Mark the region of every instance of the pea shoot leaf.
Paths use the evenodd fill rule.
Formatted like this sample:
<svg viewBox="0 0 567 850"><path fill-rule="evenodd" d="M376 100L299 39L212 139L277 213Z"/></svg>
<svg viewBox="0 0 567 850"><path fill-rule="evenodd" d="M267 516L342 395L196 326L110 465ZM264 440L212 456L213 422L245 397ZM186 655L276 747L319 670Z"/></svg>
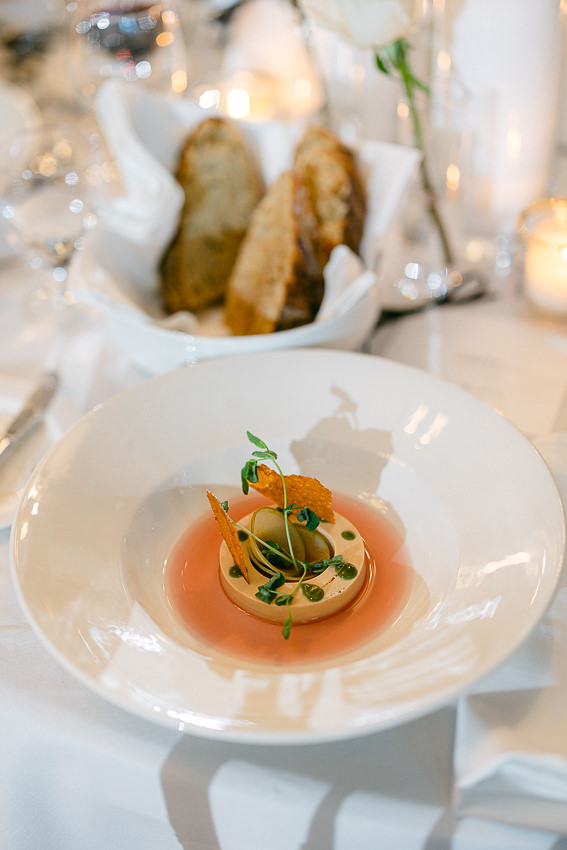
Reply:
<svg viewBox="0 0 567 850"><path fill-rule="evenodd" d="M317 575L325 571L329 567L335 567L335 569L339 569L343 563L343 558L342 554L339 554L327 559L323 559L317 562L308 564L309 569L312 574Z"/></svg>
<svg viewBox="0 0 567 850"><path fill-rule="evenodd" d="M248 440L258 447L261 448L266 449L268 448L265 442L247 430L247 436Z"/></svg>
<svg viewBox="0 0 567 850"><path fill-rule="evenodd" d="M257 461L253 460L248 460L241 471L241 476L242 490L245 495L247 495L249 491L249 482L254 483L258 481L257 466Z"/></svg>
<svg viewBox="0 0 567 850"><path fill-rule="evenodd" d="M263 450L269 453L265 456L275 460L277 459L277 454L271 450L269 448L266 443L259 438L254 435L249 431L247 431L247 436L250 442L258 448Z"/></svg>
<svg viewBox="0 0 567 850"><path fill-rule="evenodd" d="M258 587L258 589L255 596L270 605L279 596L276 589L286 582L282 572L277 572L264 584Z"/></svg>
<svg viewBox="0 0 567 850"><path fill-rule="evenodd" d="M316 513L309 508L304 506L297 512L296 516L299 522L303 523L304 521L306 524L306 528L311 531L315 530L319 526L320 520Z"/></svg>
<svg viewBox="0 0 567 850"><path fill-rule="evenodd" d="M281 594L276 597L275 602L276 606L282 606L290 603L293 599L293 594Z"/></svg>

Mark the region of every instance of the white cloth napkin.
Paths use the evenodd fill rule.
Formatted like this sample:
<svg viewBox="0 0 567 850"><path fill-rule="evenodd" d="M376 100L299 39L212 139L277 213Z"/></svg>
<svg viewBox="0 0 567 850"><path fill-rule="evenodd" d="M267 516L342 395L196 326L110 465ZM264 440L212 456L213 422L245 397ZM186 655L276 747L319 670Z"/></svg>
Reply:
<svg viewBox="0 0 567 850"><path fill-rule="evenodd" d="M157 295L157 269L160 258L176 228L184 195L173 175L182 143L192 128L211 114L189 99L166 99L142 88L111 80L101 87L97 99L97 112L104 137L119 169L123 187L104 212L97 232L73 268L69 287L76 300L88 302L107 312L125 305L137 310L139 322L158 322L164 319ZM363 261L354 277L344 278L345 261L341 260L326 270L328 291L341 297L342 310L347 318L375 281L374 273L384 235L409 178L417 166L418 154L415 150L366 139L358 147L360 166L368 189L368 209L361 251ZM258 158L267 185L292 164L294 150L305 129L307 119L286 122L240 122L241 126ZM323 317L337 316L327 297ZM347 283L352 289L350 298L344 293ZM130 311L127 318L130 324L136 315ZM355 268L352 260L348 262L349 273ZM193 332L199 328L189 324Z"/></svg>
<svg viewBox="0 0 567 850"><path fill-rule="evenodd" d="M175 230L183 200L183 191L173 176L183 141L192 130L210 114L190 99L167 99L147 90L110 79L100 90L97 97L97 114L106 142L118 165L124 190L109 206L103 222L104 239L110 232L131 248L127 258L124 251L113 252L114 270L122 272L139 286L154 285L157 264ZM290 166L292 152L304 128L300 123L275 123L265 124L243 123L242 127L252 148L256 150L266 182L271 182L278 173ZM139 261L132 264L132 254Z"/></svg>
<svg viewBox="0 0 567 850"><path fill-rule="evenodd" d="M211 114L189 99L165 99L148 90L111 80L101 87L97 99L97 113L104 136L118 164L125 191L113 201L105 217L103 233L114 233L136 250L142 261L134 271L129 265L122 266L142 284L154 278L157 261L175 230L183 198L182 192L173 175L182 143L190 131ZM361 253L367 269L374 269L380 244L409 179L417 166L419 154L413 149L374 140L361 140L357 147L359 162L367 187L368 207ZM239 122L259 160L266 185L270 185L281 172L291 167L295 148L306 127L307 119L285 122ZM125 263L125 257L113 257L114 261Z"/></svg>
<svg viewBox="0 0 567 850"><path fill-rule="evenodd" d="M471 694L461 699L458 706L454 761L459 811L464 814L562 833L567 832L567 578L564 574L561 584L545 617L528 639L500 668L483 680ZM533 441L550 467L559 486L563 501L567 504L567 434L554 434Z"/></svg>

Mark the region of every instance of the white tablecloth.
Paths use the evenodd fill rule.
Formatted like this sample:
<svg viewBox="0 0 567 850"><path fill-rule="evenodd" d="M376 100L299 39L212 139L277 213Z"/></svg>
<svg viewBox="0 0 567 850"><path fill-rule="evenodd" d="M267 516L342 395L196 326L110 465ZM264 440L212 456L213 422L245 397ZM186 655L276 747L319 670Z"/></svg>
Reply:
<svg viewBox="0 0 567 850"><path fill-rule="evenodd" d="M411 723L361 739L317 746L257 747L206 741L150 724L101 700L59 665L33 633L16 598L9 567L9 529L0 530L0 850L318 850L567 850L567 804L563 774L567 766L567 728L563 722L567 699L567 605L561 588L549 613L524 646L471 695ZM497 284L493 297L465 306L446 306L382 323L371 343L371 353L414 365L453 382L502 411L545 455L567 499L567 325L539 319L528 310L511 277ZM30 309L30 299L40 278L17 261L0 261L0 377L34 380L45 362L56 360L61 377L60 395L76 417L118 392L146 379L95 318L84 313ZM34 94L57 112L66 93L60 53L36 76ZM551 730L560 729L550 744Z"/></svg>
<svg viewBox="0 0 567 850"><path fill-rule="evenodd" d="M148 848L198 850L375 850L380 847L402 850L482 850L488 848L543 850L567 848L567 803L526 792L526 805L513 808L487 786L459 787L461 776L472 770L467 743L459 738L465 711L498 714L500 694L483 693L400 727L354 741L309 747L253 747L202 740L154 726L102 701L60 667L33 633L16 599L9 572L9 531L0 531L0 646L2 677L0 687L0 847L15 850L83 850ZM372 352L414 363L455 381L491 403L501 402L505 412L530 437L564 429L567 364L564 327L536 319L505 285L495 298L462 307L443 307L383 324L373 339ZM107 335L98 319L75 311L30 310L29 297L40 280L15 261L0 268L0 374L24 378L35 378L45 359L57 358L62 381L61 390L79 414L145 377ZM527 658L528 672L521 710L528 717L544 710L562 712L543 670L535 687ZM519 666L515 658L498 672L505 678ZM549 618L538 629L536 640L554 628ZM557 444L547 436L550 457Z"/></svg>

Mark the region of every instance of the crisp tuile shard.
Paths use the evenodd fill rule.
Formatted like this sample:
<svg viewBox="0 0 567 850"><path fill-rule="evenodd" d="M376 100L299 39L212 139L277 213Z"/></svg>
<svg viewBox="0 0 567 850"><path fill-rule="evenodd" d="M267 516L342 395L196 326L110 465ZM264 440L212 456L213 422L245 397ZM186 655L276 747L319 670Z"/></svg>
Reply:
<svg viewBox="0 0 567 850"><path fill-rule="evenodd" d="M313 477L292 474L284 476L287 494L287 505L295 504L308 507L320 518L334 524L335 518L332 508L332 492ZM279 473L263 464L259 464L257 468L258 482L248 482L252 488L283 508L284 502L283 484Z"/></svg>
<svg viewBox="0 0 567 850"><path fill-rule="evenodd" d="M216 521L222 536L236 565L240 570L246 581L249 582L249 576L247 567L238 536L237 530L227 515L220 502L211 491L207 490L207 496Z"/></svg>

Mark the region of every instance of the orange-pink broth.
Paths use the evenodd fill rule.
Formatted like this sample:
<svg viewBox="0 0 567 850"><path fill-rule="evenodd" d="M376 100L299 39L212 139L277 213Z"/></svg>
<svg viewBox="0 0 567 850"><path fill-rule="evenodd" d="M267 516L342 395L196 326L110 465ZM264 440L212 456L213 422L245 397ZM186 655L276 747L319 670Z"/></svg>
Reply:
<svg viewBox="0 0 567 850"><path fill-rule="evenodd" d="M187 528L175 544L167 560L166 571L166 590L171 606L188 630L203 643L234 657L254 662L281 665L316 662L330 659L355 649L373 638L396 619L408 596L412 572L408 553L400 536L389 521L374 509L364 503L345 496L333 496L333 509L350 520L364 538L368 568L366 580L360 592L349 606L332 616L293 626L288 640L283 639L280 624L274 624L243 611L228 598L221 586L219 574L219 549L222 539L212 513L207 514ZM230 503L229 514L236 521L267 502L264 497L251 493ZM293 603L290 608L293 618Z"/></svg>

